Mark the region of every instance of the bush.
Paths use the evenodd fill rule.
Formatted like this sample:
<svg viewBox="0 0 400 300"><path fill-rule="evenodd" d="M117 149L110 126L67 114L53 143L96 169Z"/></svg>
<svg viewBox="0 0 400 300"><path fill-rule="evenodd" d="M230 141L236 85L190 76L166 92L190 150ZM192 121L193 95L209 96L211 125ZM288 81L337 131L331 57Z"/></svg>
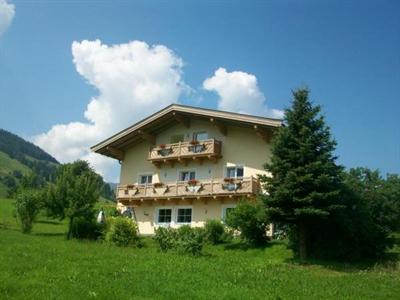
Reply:
<svg viewBox="0 0 400 300"><path fill-rule="evenodd" d="M218 220L207 220L205 226L205 236L206 240L212 244L217 244L222 242L224 237L225 229L223 224Z"/></svg>
<svg viewBox="0 0 400 300"><path fill-rule="evenodd" d="M75 218L72 223L71 233L71 237L73 238L82 239L97 239L101 237L102 236L102 232L104 228L104 225L102 224L97 223L95 219L88 217L90 218L78 217L80 218Z"/></svg>
<svg viewBox="0 0 400 300"><path fill-rule="evenodd" d="M176 230L169 227L160 227L155 230L155 234L154 239L157 243L159 247L162 252L165 252L171 249L175 248L175 244L177 239L177 232Z"/></svg>
<svg viewBox="0 0 400 300"><path fill-rule="evenodd" d="M201 255L205 239L205 232L203 228L192 228L188 225L184 225L178 229L177 251L184 253L195 255Z"/></svg>
<svg viewBox="0 0 400 300"><path fill-rule="evenodd" d="M30 233L32 229L34 220L35 220L39 212L41 205L41 197L39 192L31 191L23 191L18 194L15 202L16 214L17 217L21 223L21 228L23 233Z"/></svg>
<svg viewBox="0 0 400 300"><path fill-rule="evenodd" d="M106 240L111 243L118 246L137 246L135 247L141 246L141 241L138 232L138 228L136 223L132 220L128 218L122 217L117 217L112 219L108 218L111 223L109 231L106 236Z"/></svg>
<svg viewBox="0 0 400 300"><path fill-rule="evenodd" d="M267 240L266 232L268 221L265 212L264 206L258 201L254 203L245 200L241 200L232 212L229 213L226 220L227 225L233 229L239 231L241 239L247 243L256 246L260 246L265 244Z"/></svg>
<svg viewBox="0 0 400 300"><path fill-rule="evenodd" d="M192 228L188 225L184 225L177 229L160 227L155 230L155 234L154 239L158 244L161 251L166 252L169 250L175 250L179 252L184 253L195 255L200 255L204 244L204 238L205 234L204 229L200 228Z"/></svg>
<svg viewBox="0 0 400 300"><path fill-rule="evenodd" d="M368 259L374 259L382 257L387 249L391 247L393 243L388 231L376 221L371 210L358 195L348 188L342 194L342 201L346 203L346 207L333 213L330 218L311 227L313 229L308 232L307 240L309 247L309 253L311 257L327 259L337 259L349 261ZM293 234L292 239L293 249L296 249L297 237Z"/></svg>

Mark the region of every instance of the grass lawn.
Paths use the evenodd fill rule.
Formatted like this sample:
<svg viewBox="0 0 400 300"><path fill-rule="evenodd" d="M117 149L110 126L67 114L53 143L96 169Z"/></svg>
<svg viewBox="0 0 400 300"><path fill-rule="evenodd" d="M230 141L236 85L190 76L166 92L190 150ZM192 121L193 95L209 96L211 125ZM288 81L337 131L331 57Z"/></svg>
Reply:
<svg viewBox="0 0 400 300"><path fill-rule="evenodd" d="M243 249L236 244L213 246L206 246L204 256L194 257L172 253L159 253L150 238L145 239L145 247L140 249L114 247L100 242L65 240L66 224L42 218L36 223L32 235L23 235L12 215L12 200L0 199L0 299L170 299L174 298L183 299L308 299L399 299L400 291L400 271L398 262L387 266L378 265L365 267L340 264L321 264L299 265L292 261L292 252L282 243L275 243L263 249Z"/></svg>

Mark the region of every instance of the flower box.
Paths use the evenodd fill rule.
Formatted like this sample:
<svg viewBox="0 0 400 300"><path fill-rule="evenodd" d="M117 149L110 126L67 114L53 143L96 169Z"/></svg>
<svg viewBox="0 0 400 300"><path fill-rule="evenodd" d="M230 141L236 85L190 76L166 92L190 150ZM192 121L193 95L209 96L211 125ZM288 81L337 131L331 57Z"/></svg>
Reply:
<svg viewBox="0 0 400 300"><path fill-rule="evenodd" d="M228 178L224 178L224 182L231 183L233 183L235 180L235 178L227 177Z"/></svg>
<svg viewBox="0 0 400 300"><path fill-rule="evenodd" d="M199 181L195 179L192 179L187 182L188 184L189 185L194 186L198 184L199 182Z"/></svg>
<svg viewBox="0 0 400 300"><path fill-rule="evenodd" d="M157 149L157 154L163 156L167 156L171 154L172 154L173 150L172 152L172 148L162 148L158 150Z"/></svg>
<svg viewBox="0 0 400 300"><path fill-rule="evenodd" d="M159 148L164 149L166 146L166 144L161 144L160 143Z"/></svg>
<svg viewBox="0 0 400 300"><path fill-rule="evenodd" d="M160 182L156 182L158 183L153 183L153 187L156 188L163 187L164 185L164 183Z"/></svg>
<svg viewBox="0 0 400 300"><path fill-rule="evenodd" d="M195 153L200 153L204 151L205 149L205 145L203 144L196 144L194 145L188 146L188 151Z"/></svg>

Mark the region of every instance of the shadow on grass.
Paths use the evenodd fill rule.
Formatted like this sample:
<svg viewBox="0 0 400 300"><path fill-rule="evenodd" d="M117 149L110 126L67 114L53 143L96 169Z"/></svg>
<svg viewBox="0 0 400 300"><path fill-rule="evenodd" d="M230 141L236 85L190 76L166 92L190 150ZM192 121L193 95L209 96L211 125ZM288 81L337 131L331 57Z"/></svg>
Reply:
<svg viewBox="0 0 400 300"><path fill-rule="evenodd" d="M51 233L37 232L39 233L33 233L32 235L38 236L49 237L60 236L64 236L67 234L65 233Z"/></svg>
<svg viewBox="0 0 400 300"><path fill-rule="evenodd" d="M240 241L236 241L232 242L229 242L224 245L224 250L239 250L246 251L255 249L262 250L263 250L277 244L281 244L281 242L269 241L262 245L254 245Z"/></svg>
<svg viewBox="0 0 400 300"><path fill-rule="evenodd" d="M64 224L58 221L46 220L37 220L39 221L35 221L35 223L44 224L58 225L62 225Z"/></svg>
<svg viewBox="0 0 400 300"><path fill-rule="evenodd" d="M393 271L398 269L400 258L400 252L387 252L382 258L378 259L369 259L354 261L346 261L326 260L322 259L310 258L305 262L300 260L296 257L294 258L286 259L285 262L290 264L302 266L306 267L319 266L329 270L338 271L336 272L352 273L362 271L366 271L376 269L380 269L388 271Z"/></svg>

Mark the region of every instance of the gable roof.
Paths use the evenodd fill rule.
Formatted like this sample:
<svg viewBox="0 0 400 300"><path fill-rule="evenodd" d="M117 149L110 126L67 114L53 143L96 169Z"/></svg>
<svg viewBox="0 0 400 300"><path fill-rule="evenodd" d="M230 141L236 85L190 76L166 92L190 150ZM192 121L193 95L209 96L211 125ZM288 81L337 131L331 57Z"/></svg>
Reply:
<svg viewBox="0 0 400 300"><path fill-rule="evenodd" d="M95 145L91 147L91 151L114 158L119 157L115 153L121 150L127 146L139 142L156 134L169 126L185 120L185 118L201 118L210 120L216 124L221 122L226 123L233 123L244 126L254 126L254 128L274 129L282 126L282 120L230 112L196 107L178 104L171 104L163 109L136 123Z"/></svg>

